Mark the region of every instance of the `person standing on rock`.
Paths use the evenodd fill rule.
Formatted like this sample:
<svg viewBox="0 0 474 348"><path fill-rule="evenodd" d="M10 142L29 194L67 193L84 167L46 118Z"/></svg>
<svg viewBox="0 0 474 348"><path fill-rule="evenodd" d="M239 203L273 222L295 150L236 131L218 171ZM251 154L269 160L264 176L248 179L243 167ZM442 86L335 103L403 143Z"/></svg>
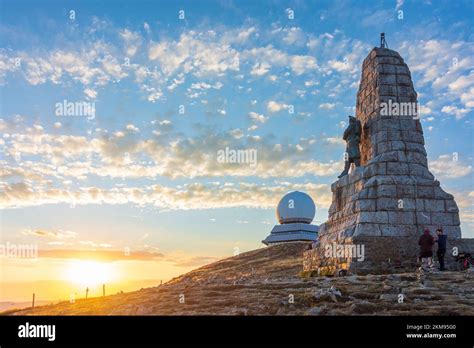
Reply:
<svg viewBox="0 0 474 348"><path fill-rule="evenodd" d="M428 270L432 268L432 257L433 255L432 248L434 244L434 238L430 235L430 231L426 228L423 235L419 238L419 242L418 243L420 247L420 257L422 261L422 267L424 270Z"/></svg>
<svg viewBox="0 0 474 348"><path fill-rule="evenodd" d="M444 259L446 251L447 239L447 235L444 235L443 232L442 228L438 228L436 232L437 232L437 237L436 242L438 245L437 255L440 267L439 269L440 271L444 271L445 270Z"/></svg>

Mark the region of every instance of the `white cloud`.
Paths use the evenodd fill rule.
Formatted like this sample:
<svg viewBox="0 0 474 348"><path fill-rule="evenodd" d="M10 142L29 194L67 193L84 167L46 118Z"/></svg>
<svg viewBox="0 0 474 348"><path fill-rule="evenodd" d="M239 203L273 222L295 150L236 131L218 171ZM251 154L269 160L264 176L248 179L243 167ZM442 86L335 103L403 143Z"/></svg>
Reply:
<svg viewBox="0 0 474 348"><path fill-rule="evenodd" d="M159 121L160 132L150 138L138 138L135 133L139 131L138 127L131 124L124 126L124 130L109 134L99 130L99 137L46 134L43 129L35 129L18 125L18 130L6 128L10 136L4 139L7 158L13 162L11 166L2 163L4 179L37 180L39 188L45 181L56 180L60 183L71 177L76 180L84 180L96 177L123 178L155 178L161 176L172 178L214 177L228 176L235 177L297 177L308 174L322 176L333 175L340 171L341 163L337 162L322 163L311 159L314 151L315 138L302 139L296 144L279 145L277 151L274 144L260 136L243 136L243 132L233 130L229 139L228 132L217 133L213 130L205 128L191 138L176 134L172 134L174 140L170 142L167 134L172 130L170 120ZM233 166L218 163L215 157L216 149L228 147L233 148L256 148L258 152L258 165L254 167L245 165ZM22 163L20 159L34 156L38 160ZM257 120L264 121L257 113Z"/></svg>
<svg viewBox="0 0 474 348"><path fill-rule="evenodd" d="M84 91L84 93L87 97L91 99L95 99L97 96L97 91L93 89L89 88L86 88Z"/></svg>
<svg viewBox="0 0 474 348"><path fill-rule="evenodd" d="M185 82L185 78L184 73L179 73L176 78L174 78L171 84L171 85L168 86L168 90L173 90L177 87Z"/></svg>
<svg viewBox="0 0 474 348"><path fill-rule="evenodd" d="M136 32L133 32L127 29L125 29L119 32L119 33L125 44L125 51L127 55L127 56L131 57L135 56L136 53L142 42L142 40L140 34ZM145 26L145 30L147 29ZM147 23L144 24L148 25Z"/></svg>
<svg viewBox="0 0 474 348"><path fill-rule="evenodd" d="M151 33L151 29L149 24L146 22L145 21L143 26L145 31L149 34Z"/></svg>
<svg viewBox="0 0 474 348"><path fill-rule="evenodd" d="M252 67L251 74L252 75L257 76L261 76L266 74L269 71L270 65L266 63L257 63Z"/></svg>
<svg viewBox="0 0 474 348"><path fill-rule="evenodd" d="M154 88L147 88L147 92L151 93L148 95L147 100L153 103L162 98L163 96L163 92Z"/></svg>
<svg viewBox="0 0 474 348"><path fill-rule="evenodd" d="M457 120L461 119L467 115L471 110L469 109L458 108L458 107L451 105L447 106L443 106L441 110L442 112L447 114L454 115Z"/></svg>
<svg viewBox="0 0 474 348"><path fill-rule="evenodd" d="M322 34L315 38L297 27L283 28L276 31L287 48L278 49L270 44L259 46L256 38L264 37L259 29L252 27L233 28L225 27L209 31L185 30L175 40L162 34L157 41L144 40L140 33L124 28L114 30L123 41L115 46L110 42L93 41L79 47L75 50L54 50L50 53L29 56L25 54L22 72L31 84L38 84L47 82L62 83L69 77L85 85L92 90L97 90L95 86L101 86L124 79L130 74L147 100L154 103L160 100L166 100L166 93L173 91L181 84L190 79L193 83L187 90L186 96L193 99L201 96L204 89L194 90L195 84L202 83L217 89L223 86L219 81L213 85L211 79L225 75L243 79L244 75L267 76L270 81L275 82L279 75L284 83L291 83L290 74L299 75L309 74L305 81L314 81L315 75L322 72L329 74L329 69L353 73L361 51L365 51L366 45L354 40L348 40L338 31ZM308 44L317 41L321 51L316 54L293 54L291 48L301 43L305 45L310 37ZM0 64L0 80L3 66L9 74L8 61ZM123 63L124 56L134 58L129 65ZM324 57L323 66L319 66L316 55ZM144 22L144 31L150 33L150 25ZM304 94L301 89L295 89L301 97ZM347 63L341 66L342 58L347 58ZM201 82L193 81L197 77ZM339 40L333 40L337 35ZM7 54L7 60L12 58Z"/></svg>
<svg viewBox="0 0 474 348"><path fill-rule="evenodd" d="M308 71L317 69L317 65L316 60L314 57L310 56L296 55L297 56L292 56L290 61L290 65L293 71L298 75L300 75Z"/></svg>
<svg viewBox="0 0 474 348"><path fill-rule="evenodd" d="M244 134L242 130L240 129L234 129L229 132L231 136L235 138L236 139L240 139L244 137Z"/></svg>
<svg viewBox="0 0 474 348"><path fill-rule="evenodd" d="M353 70L352 69L353 67L347 63L349 62L347 61L329 60L328 63L329 66L333 69L340 72Z"/></svg>
<svg viewBox="0 0 474 348"><path fill-rule="evenodd" d="M345 141L341 138L343 137L328 137L323 140L329 143L329 144L338 145L345 144Z"/></svg>
<svg viewBox="0 0 474 348"><path fill-rule="evenodd" d="M474 72L472 72L468 75L459 76L456 80L448 84L449 89L455 92L457 92L465 90L471 86L474 85Z"/></svg>
<svg viewBox="0 0 474 348"><path fill-rule="evenodd" d="M169 120L162 120L164 121L160 121L159 124L161 126L169 126L173 123Z"/></svg>
<svg viewBox="0 0 474 348"><path fill-rule="evenodd" d="M252 121L260 123L264 123L269 119L262 114L261 114L254 112L250 112L249 115Z"/></svg>
<svg viewBox="0 0 474 348"><path fill-rule="evenodd" d="M106 55L101 61L104 69L108 74L117 80L119 80L127 76L127 75L122 69L122 65L118 62L116 58L111 55Z"/></svg>
<svg viewBox="0 0 474 348"><path fill-rule="evenodd" d="M212 85L212 84L204 82L200 82L192 83L190 87L187 90L187 95L192 99L200 97L206 94L206 91L212 89L219 90L224 86L222 82L218 81L216 83Z"/></svg>
<svg viewBox="0 0 474 348"><path fill-rule="evenodd" d="M435 160L429 162L429 168L438 178L443 179L450 179L464 177L472 172L472 165L464 165L458 160L454 160L454 157L451 155L441 155Z"/></svg>
<svg viewBox="0 0 474 348"><path fill-rule="evenodd" d="M278 67L283 68L290 67L293 72L298 75L311 71L316 70L318 66L316 60L313 56L303 55L291 55L275 48L271 45L267 45L266 47L255 47L242 52L242 60L254 60L260 64L264 63L270 67Z"/></svg>
<svg viewBox="0 0 474 348"><path fill-rule="evenodd" d="M423 105L421 105L420 108L420 115L427 115L432 114L432 109L430 107Z"/></svg>
<svg viewBox="0 0 474 348"><path fill-rule="evenodd" d="M243 29L235 36L233 32L232 33L231 38L228 40L232 42L243 43L247 41L248 41L252 34L254 34L256 31L255 27L249 27L251 28Z"/></svg>
<svg viewBox="0 0 474 348"><path fill-rule="evenodd" d="M84 85L104 85L113 80L119 80L127 76L118 62L114 57L113 48L99 41L88 43L86 46L80 47L75 51L65 51L58 49L49 50L43 53L39 50L33 54L29 55L23 52L18 54L21 59L21 70L27 82L33 85L38 85L50 81L55 84L61 83L68 77Z"/></svg>
<svg viewBox="0 0 474 348"><path fill-rule="evenodd" d="M192 31L181 34L178 41L163 40L155 43L151 43L149 48L148 55L149 59L159 63L162 71L169 76L177 71L182 71L186 73L192 73L196 76L219 75L229 71L239 71L239 52L229 45L207 38L201 33L197 33Z"/></svg>
<svg viewBox="0 0 474 348"><path fill-rule="evenodd" d="M334 103L323 103L319 105L319 108L327 110L335 109L334 108L336 104Z"/></svg>
<svg viewBox="0 0 474 348"><path fill-rule="evenodd" d="M311 80L307 80L309 81L305 81L304 85L306 86L304 87L311 87L317 85L319 85L319 82L317 81Z"/></svg>
<svg viewBox="0 0 474 348"><path fill-rule="evenodd" d="M460 98L466 108L474 108L474 87L471 87L469 90L461 94Z"/></svg>
<svg viewBox="0 0 474 348"><path fill-rule="evenodd" d="M66 239L72 239L76 238L78 234L77 232L60 230L52 230L32 229L29 228L22 231L21 234L27 236L32 236L42 238L53 239L57 239L61 240Z"/></svg>
<svg viewBox="0 0 474 348"><path fill-rule="evenodd" d="M330 189L328 185L307 183L301 184L282 182L271 185L262 185L251 183L241 182L233 185L221 184L204 184L196 183L186 184L179 187L173 187L158 185L154 185L143 187L127 187L108 189L103 189L96 187L81 187L74 191L68 191L60 189L35 188L28 184L0 184L4 192L0 196L0 208L13 208L62 203L77 205L98 204L107 204L111 205L124 204L133 204L139 206L151 206L161 209L171 210L208 209L243 207L252 208L274 208L275 202L290 190L297 190L304 191L311 195L319 207L328 207L331 201Z"/></svg>
<svg viewBox="0 0 474 348"><path fill-rule="evenodd" d="M133 132L137 133L138 131L139 133L139 128L132 124L127 124L126 127L127 130Z"/></svg>
<svg viewBox="0 0 474 348"><path fill-rule="evenodd" d="M21 60L18 60L14 57L9 57L8 54L4 53L5 51L2 49L0 49L0 85L4 84L6 82L5 79L7 73L13 72L19 69L21 65ZM19 65L18 63L20 63L20 66Z"/></svg>
<svg viewBox="0 0 474 348"><path fill-rule="evenodd" d="M274 101L269 101L267 104L267 110L270 112L275 113L273 112L278 112L280 111L288 108L288 105L283 103L281 103Z"/></svg>
<svg viewBox="0 0 474 348"><path fill-rule="evenodd" d="M283 37L283 42L289 45L293 45L298 46L304 45L305 41L305 37L304 33L301 29L297 27L293 27L288 29L284 29L283 31L285 34L284 39Z"/></svg>
<svg viewBox="0 0 474 348"><path fill-rule="evenodd" d="M459 97L459 91L473 85L474 81L474 73L471 72L474 67L474 58L471 53L474 48L474 44L462 41L452 41L437 39L415 42L412 41L406 41L402 43L399 51L405 58L412 73L418 74L417 85L421 86L430 85L434 90L434 92L446 90L455 97Z"/></svg>

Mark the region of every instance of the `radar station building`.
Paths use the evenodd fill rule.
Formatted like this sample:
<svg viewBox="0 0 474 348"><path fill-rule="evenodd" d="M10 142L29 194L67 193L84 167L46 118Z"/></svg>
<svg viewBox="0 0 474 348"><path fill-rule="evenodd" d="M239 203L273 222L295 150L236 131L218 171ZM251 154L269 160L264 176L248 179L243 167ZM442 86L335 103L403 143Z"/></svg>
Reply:
<svg viewBox="0 0 474 348"><path fill-rule="evenodd" d="M277 207L276 213L279 224L275 225L270 234L261 242L267 245L279 244L283 243L305 241L312 242L316 241L319 229L319 226L311 224L314 218L316 211L316 207L311 197L303 192L295 191L287 194L281 199Z"/></svg>

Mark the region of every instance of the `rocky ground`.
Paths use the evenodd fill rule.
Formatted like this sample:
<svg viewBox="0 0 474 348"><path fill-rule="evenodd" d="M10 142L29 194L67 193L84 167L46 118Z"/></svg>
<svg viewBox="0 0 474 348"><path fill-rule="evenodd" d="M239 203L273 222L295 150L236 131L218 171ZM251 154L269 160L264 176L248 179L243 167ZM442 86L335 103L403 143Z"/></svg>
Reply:
<svg viewBox="0 0 474 348"><path fill-rule="evenodd" d="M336 277L318 277L306 278L299 276L302 269L302 254L305 247L304 242L295 244L279 245L248 252L202 267L174 279L161 286L143 289L133 292L83 300L78 300L74 303L64 302L58 304L2 313L14 315L474 315L474 289L473 274L470 270L462 272L440 272L427 274L413 273ZM399 303L401 293L404 301Z"/></svg>

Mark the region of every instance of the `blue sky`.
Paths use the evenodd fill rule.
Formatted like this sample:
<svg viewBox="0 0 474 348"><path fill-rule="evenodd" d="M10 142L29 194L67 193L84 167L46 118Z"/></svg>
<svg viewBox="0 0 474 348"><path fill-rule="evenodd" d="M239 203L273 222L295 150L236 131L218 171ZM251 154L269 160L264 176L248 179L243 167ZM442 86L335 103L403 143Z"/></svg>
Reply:
<svg viewBox="0 0 474 348"><path fill-rule="evenodd" d="M158 251L168 255L190 255L189 265L233 254L235 246L243 251L257 248L276 222L274 209L284 193L296 189L310 193L317 205L316 223L325 221L330 200L330 185L341 171L344 145L340 139L349 114L353 115L362 61L371 49L379 44L379 32L385 32L389 47L398 51L409 65L422 108L422 122L431 170L447 191L454 194L460 207L463 235L473 237L472 117L474 94L473 1L392 1L101 1L1 1L0 53L1 108L0 113L2 178L0 199L2 239L17 242L35 241L43 249L124 249ZM258 150L258 165L216 163L216 152L225 148ZM55 116L55 104L62 101L95 103L96 118ZM179 10L184 11L184 19L179 18Z"/></svg>

